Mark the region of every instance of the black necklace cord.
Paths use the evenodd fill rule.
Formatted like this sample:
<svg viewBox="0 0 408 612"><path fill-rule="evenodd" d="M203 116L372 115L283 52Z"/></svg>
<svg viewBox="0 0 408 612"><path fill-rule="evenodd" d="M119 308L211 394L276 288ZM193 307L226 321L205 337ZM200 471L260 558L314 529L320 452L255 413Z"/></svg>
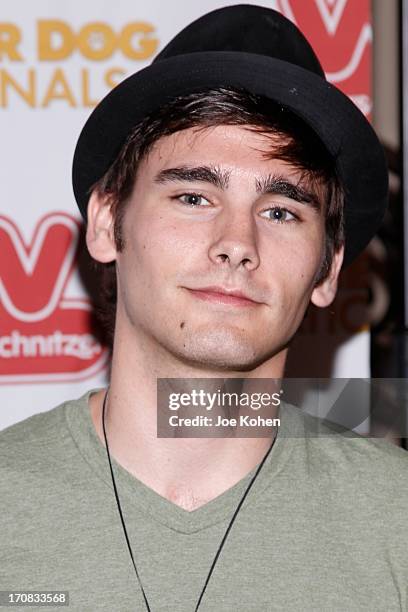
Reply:
<svg viewBox="0 0 408 612"><path fill-rule="evenodd" d="M197 612L216 563L237 515L245 499L271 451L276 439L276 434L267 452L258 467L242 497L233 515L221 542L217 551L195 609L195 612ZM109 389L108 389L104 397L102 413L102 420L103 430L110 469L114 491L124 533L127 545L135 571L144 599L148 612L151 612L150 607L137 570L133 554L125 524L116 485L109 450L105 427L105 412Z"/></svg>
<svg viewBox="0 0 408 612"><path fill-rule="evenodd" d="M237 515L244 501L252 486L260 471L271 451L275 441L276 437L275 436L267 452L258 467L238 505L229 524L221 542L217 551L202 591L196 607L194 612L196 612L201 601L208 583L213 571L215 565L220 554L226 539L231 529Z"/></svg>
<svg viewBox="0 0 408 612"><path fill-rule="evenodd" d="M106 392L103 404L102 417L102 422L107 454L108 456L114 491L119 512L125 537L131 558L138 581L143 595L147 610L151 612L149 604L135 564L133 553L130 543L122 512L116 485L114 477L112 465L109 450L106 433L105 426L105 411L109 388Z"/></svg>

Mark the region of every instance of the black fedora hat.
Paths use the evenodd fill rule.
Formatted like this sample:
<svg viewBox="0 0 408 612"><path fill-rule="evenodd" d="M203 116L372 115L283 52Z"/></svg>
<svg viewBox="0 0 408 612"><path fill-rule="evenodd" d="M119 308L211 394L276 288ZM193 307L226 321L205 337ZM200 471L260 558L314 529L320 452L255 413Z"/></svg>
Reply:
<svg viewBox="0 0 408 612"><path fill-rule="evenodd" d="M161 52L150 65L127 78L107 95L93 111L82 130L75 151L73 165L73 189L80 211L85 219L90 190L96 181L100 179L114 161L133 126L151 112L167 103L173 97L212 87L227 86L244 88L252 93L266 96L291 110L301 118L314 130L336 161L336 169L345 192L345 233L346 237L344 265L349 264L365 247L378 229L386 209L388 193L388 173L383 149L372 127L362 113L348 97L327 81L322 68L308 41L294 24L275 10L259 6L240 4L217 9L201 17L182 30Z"/></svg>

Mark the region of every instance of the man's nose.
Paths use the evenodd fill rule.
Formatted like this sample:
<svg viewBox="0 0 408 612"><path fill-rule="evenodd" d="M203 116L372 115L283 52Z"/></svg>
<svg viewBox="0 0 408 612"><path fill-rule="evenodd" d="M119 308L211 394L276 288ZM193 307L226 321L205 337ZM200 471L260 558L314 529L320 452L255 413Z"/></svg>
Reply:
<svg viewBox="0 0 408 612"><path fill-rule="evenodd" d="M209 249L209 256L212 262L219 264L224 263L235 268L242 266L249 270L257 268L260 262L258 250L258 240L256 223L252 214L248 211L236 211L233 213L225 211L217 219L214 230L215 237Z"/></svg>

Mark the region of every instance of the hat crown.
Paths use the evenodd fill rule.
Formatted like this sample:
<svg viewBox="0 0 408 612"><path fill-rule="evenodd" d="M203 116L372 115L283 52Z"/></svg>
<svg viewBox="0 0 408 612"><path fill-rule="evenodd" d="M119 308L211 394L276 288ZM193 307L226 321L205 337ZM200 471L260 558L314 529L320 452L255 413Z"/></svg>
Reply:
<svg viewBox="0 0 408 612"><path fill-rule="evenodd" d="M156 57L153 63L175 56L197 52L212 51L234 51L259 54L282 60L306 69L320 76L325 77L322 67L310 44L301 32L292 22L277 11L264 7L252 5L241 4L226 7L212 11L192 22L173 38Z"/></svg>

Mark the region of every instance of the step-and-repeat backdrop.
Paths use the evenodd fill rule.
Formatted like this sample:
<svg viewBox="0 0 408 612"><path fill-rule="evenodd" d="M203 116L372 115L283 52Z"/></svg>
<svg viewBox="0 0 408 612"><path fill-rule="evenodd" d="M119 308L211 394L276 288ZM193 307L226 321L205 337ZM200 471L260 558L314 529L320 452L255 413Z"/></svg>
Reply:
<svg viewBox="0 0 408 612"><path fill-rule="evenodd" d="M177 0L176 4L159 0L86 0L80 3L67 0L3 0L0 27L0 122L1 127L0 272L0 429L83 393L86 389L105 385L109 353L93 335L90 300L78 269L78 247L83 231L72 192L70 174L73 151L80 129L94 106L106 93L128 75L147 65L173 35L188 23L208 11L235 2ZM349 95L368 117L371 110L371 89L370 78L372 33L369 0L280 0L265 2L248 2L278 9L299 25L314 46L329 79ZM324 313L311 312L295 343L291 367L294 374L347 377L369 377L369 331L362 315L367 299L367 288L363 283L364 256L344 278L335 306ZM301 363L296 365L296 354L302 355ZM307 361L309 372L301 368Z"/></svg>

